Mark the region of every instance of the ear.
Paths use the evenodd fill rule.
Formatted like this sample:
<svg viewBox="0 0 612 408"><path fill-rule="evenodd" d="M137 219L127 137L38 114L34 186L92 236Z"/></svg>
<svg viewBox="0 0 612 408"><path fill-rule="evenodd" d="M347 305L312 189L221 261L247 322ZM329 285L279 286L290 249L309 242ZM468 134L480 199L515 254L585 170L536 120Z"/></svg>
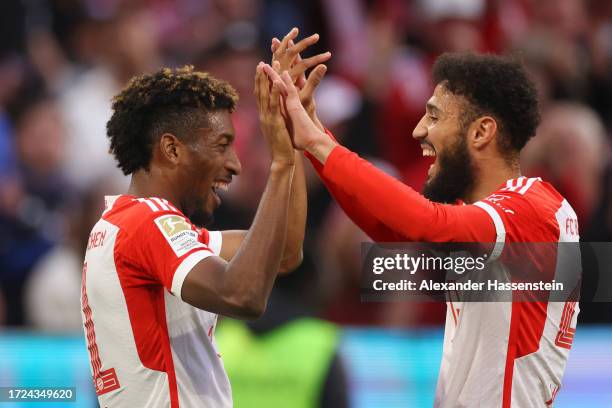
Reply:
<svg viewBox="0 0 612 408"><path fill-rule="evenodd" d="M177 165L179 162L180 156L183 146L179 139L174 135L170 133L165 133L160 137L159 148L160 157L163 162L168 162Z"/></svg>
<svg viewBox="0 0 612 408"><path fill-rule="evenodd" d="M470 126L468 136L469 134L469 142L476 150L481 150L494 140L497 134L497 122L492 116L482 116L475 120Z"/></svg>

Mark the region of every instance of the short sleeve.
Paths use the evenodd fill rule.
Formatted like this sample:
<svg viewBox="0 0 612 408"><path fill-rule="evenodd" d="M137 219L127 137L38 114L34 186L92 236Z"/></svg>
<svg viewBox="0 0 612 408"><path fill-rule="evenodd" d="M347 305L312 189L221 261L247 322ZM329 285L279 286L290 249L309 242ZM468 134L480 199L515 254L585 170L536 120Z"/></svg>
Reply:
<svg viewBox="0 0 612 408"><path fill-rule="evenodd" d="M511 191L504 191L495 193L484 199L474 204L487 212L494 224L497 238L495 247L491 256L491 260L496 259L501 256L505 243L509 241L515 242L520 241L538 241L538 236L533 234L533 231L537 230L540 220L535 215L532 207L522 194Z"/></svg>
<svg viewBox="0 0 612 408"><path fill-rule="evenodd" d="M201 239L201 235L197 228L192 224L181 214L177 212L157 212L148 217L141 225L137 233L132 238L132 243L142 263L150 277L161 284L174 295L181 299L181 289L186 276L198 262L214 254L210 247Z"/></svg>
<svg viewBox="0 0 612 408"><path fill-rule="evenodd" d="M218 256L220 256L222 245L222 235L221 231L209 231L209 235L208 246L213 253Z"/></svg>

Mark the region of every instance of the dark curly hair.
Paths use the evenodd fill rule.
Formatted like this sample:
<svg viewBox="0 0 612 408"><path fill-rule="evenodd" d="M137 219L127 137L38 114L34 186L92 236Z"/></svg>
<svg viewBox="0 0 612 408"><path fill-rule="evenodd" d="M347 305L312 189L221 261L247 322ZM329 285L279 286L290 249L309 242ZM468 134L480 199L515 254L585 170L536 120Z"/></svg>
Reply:
<svg viewBox="0 0 612 408"><path fill-rule="evenodd" d="M463 96L471 106L467 107L467 116L464 121L470 122L480 116L485 115L491 115L497 120L499 132L504 137L500 138L500 147L502 154L512 156L519 152L525 145L529 139L535 135L540 119L536 89L533 83L529 78L522 63L512 57L492 55L480 55L469 53L446 53L437 58L433 68L433 80L436 85L440 84L453 94Z"/></svg>
<svg viewBox="0 0 612 408"><path fill-rule="evenodd" d="M163 68L151 74L140 75L132 78L125 89L113 98L112 105L113 114L107 124L107 135L110 140L110 151L117 160L119 168L127 175L141 169L149 170L153 144L164 133L169 132L189 142L194 129L207 126L206 111L225 109L234 112L238 98L236 91L229 84L206 73L194 71L192 65L176 69Z"/></svg>

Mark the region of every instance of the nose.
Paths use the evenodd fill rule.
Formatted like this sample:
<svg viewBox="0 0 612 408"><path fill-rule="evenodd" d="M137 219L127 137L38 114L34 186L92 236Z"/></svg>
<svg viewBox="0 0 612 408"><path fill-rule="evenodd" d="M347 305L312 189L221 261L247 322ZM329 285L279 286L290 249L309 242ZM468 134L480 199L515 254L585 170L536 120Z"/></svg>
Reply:
<svg viewBox="0 0 612 408"><path fill-rule="evenodd" d="M420 141L423 139L427 136L427 126L425 126L424 121L425 117L424 115L414 129L412 135L415 140Z"/></svg>
<svg viewBox="0 0 612 408"><path fill-rule="evenodd" d="M228 159L226 162L226 168L234 175L239 175L241 172L241 164L235 150L232 148Z"/></svg>

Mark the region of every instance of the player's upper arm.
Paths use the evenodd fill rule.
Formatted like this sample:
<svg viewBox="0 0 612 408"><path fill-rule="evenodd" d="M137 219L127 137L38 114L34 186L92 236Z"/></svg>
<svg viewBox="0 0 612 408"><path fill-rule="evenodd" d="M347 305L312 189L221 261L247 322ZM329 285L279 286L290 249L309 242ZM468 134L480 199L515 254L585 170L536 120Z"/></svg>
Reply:
<svg viewBox="0 0 612 408"><path fill-rule="evenodd" d="M263 311L260 306L253 301L253 297L246 292L238 289L239 285L228 278L227 270L228 264L223 258L212 256L198 262L185 276L180 296L182 300L198 308L214 313L237 318L258 318Z"/></svg>
<svg viewBox="0 0 612 408"><path fill-rule="evenodd" d="M215 255L205 243L201 241L199 231L181 213L174 211L158 211L143 215L139 214L140 218L138 227L131 231L124 244L126 262L133 263L134 278L151 281L155 281L177 296L185 276L194 265L206 258Z"/></svg>
<svg viewBox="0 0 612 408"><path fill-rule="evenodd" d="M223 252L221 248L231 246L233 239L224 240L221 232L195 228L180 212L166 211L152 214L142 221L140 226L130 238L129 247L142 267L137 269L142 270L142 278L155 281L161 284L175 296L194 306L207 311L236 317L249 318L257 314L256 306L250 304L250 297L248 292L236 290L236 282L232 282L226 271L229 264L219 256Z"/></svg>

